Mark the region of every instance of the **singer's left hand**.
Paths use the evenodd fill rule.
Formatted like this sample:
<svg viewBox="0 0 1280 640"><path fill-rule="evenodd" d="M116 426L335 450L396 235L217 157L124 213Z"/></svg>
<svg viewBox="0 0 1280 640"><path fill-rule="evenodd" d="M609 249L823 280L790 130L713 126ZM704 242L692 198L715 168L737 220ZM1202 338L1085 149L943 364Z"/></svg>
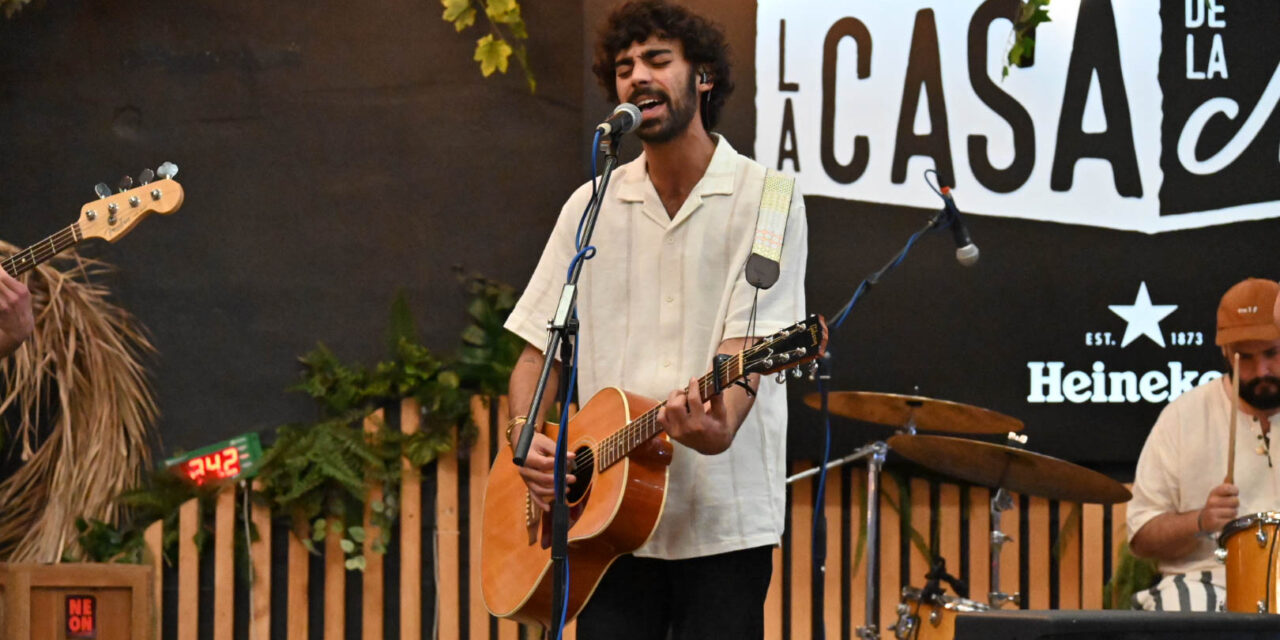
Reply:
<svg viewBox="0 0 1280 640"><path fill-rule="evenodd" d="M727 450L732 443L737 427L729 421L723 395L718 394L705 401L700 396L697 379L692 379L687 388L674 390L669 394L665 406L658 411L658 422L672 438L684 445L706 455L714 455Z"/></svg>

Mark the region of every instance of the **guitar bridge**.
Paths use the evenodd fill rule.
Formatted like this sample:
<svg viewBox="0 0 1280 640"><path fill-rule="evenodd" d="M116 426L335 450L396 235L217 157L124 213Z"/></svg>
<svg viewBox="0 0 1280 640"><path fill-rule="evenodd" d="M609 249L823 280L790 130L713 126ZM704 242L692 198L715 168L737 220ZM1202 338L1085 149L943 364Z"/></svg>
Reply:
<svg viewBox="0 0 1280 640"><path fill-rule="evenodd" d="M538 543L540 530L541 510L532 502L531 494L527 489L525 502L526 514L526 526L528 537L528 544L531 545Z"/></svg>

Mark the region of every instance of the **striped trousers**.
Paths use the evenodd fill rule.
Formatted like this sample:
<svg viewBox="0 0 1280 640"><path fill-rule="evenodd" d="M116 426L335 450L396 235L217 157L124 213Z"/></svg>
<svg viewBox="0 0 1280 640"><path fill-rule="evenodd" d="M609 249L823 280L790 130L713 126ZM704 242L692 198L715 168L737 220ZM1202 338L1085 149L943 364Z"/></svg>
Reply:
<svg viewBox="0 0 1280 640"><path fill-rule="evenodd" d="M1136 592L1132 598L1132 606L1136 609L1156 611L1184 611L1211 612L1224 610L1226 593L1225 576L1221 571L1206 571L1171 574L1164 575L1158 583L1149 589Z"/></svg>

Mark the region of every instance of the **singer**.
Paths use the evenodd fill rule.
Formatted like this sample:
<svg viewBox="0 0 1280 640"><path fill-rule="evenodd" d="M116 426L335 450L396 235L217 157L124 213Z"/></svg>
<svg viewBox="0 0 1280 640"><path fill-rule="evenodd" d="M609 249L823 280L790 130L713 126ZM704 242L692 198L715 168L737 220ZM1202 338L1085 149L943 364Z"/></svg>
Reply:
<svg viewBox="0 0 1280 640"><path fill-rule="evenodd" d="M617 169L606 193L593 239L597 254L584 267L579 288L578 397L585 400L609 385L667 402L658 421L675 442L666 501L654 535L633 554L620 557L609 569L578 619L578 638L763 638L763 603L771 573L771 548L779 543L784 524L785 387L771 380L749 379L751 392L737 385L705 402L691 378L708 370L716 353L737 353L756 337L770 334L805 317L804 279L808 234L801 195L792 197L777 283L760 291L744 279L744 265L750 255L766 168L738 153L713 130L733 85L724 36L718 27L684 8L658 1L626 3L609 16L597 43L593 70L609 98L639 106L642 120L635 132L644 149L639 158ZM545 357L541 349L575 245L576 228L592 192L589 184L578 189L565 204L535 272L506 325L527 342L510 381L511 407L528 407ZM552 497L553 441L540 433L534 439L522 474L537 504L545 510ZM558 382L554 376L546 397L553 397Z"/></svg>

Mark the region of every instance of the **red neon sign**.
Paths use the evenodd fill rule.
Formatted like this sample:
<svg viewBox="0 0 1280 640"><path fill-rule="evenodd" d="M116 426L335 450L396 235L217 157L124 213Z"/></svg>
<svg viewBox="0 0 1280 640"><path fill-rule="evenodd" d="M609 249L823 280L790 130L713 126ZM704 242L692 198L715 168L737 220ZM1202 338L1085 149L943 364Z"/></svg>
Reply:
<svg viewBox="0 0 1280 640"><path fill-rule="evenodd" d="M96 638L96 597L87 595L67 595L66 600L66 638Z"/></svg>

